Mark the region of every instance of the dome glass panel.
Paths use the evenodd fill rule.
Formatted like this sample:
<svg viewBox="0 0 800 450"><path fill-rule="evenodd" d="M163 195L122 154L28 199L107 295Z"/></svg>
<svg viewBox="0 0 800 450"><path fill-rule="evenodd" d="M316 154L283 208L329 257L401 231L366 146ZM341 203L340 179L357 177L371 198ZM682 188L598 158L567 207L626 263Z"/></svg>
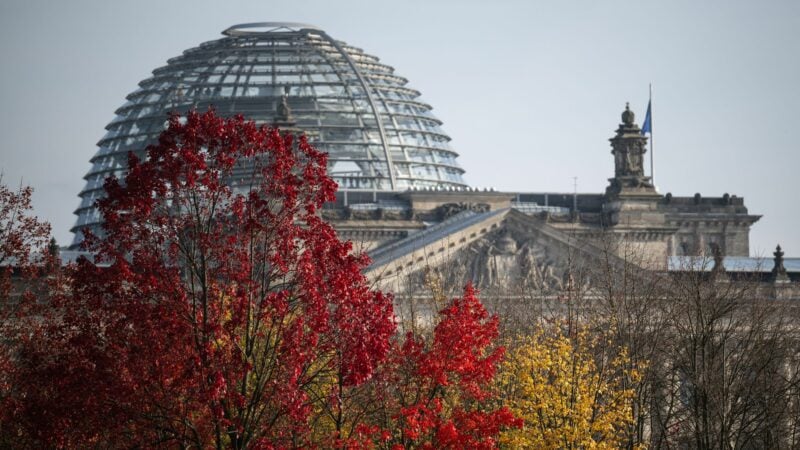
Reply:
<svg viewBox="0 0 800 450"><path fill-rule="evenodd" d="M168 60L167 65L154 70L152 76L142 81L117 111L91 160L77 215L75 245L81 239L79 231L86 226L97 227L101 220L93 202L102 195L103 181L108 175L124 175L128 151L144 156L144 149L163 131L167 112L184 112L192 108L202 111L213 106L220 115L241 114L257 123L277 125L290 131L305 133L313 145L329 154L328 174L345 190L392 191L425 188L457 188L465 186L456 153L449 144L450 138L440 129L441 123L431 112L431 106L419 100L420 93L407 86L407 80L377 58L343 42L335 40L322 30L310 25L287 23L257 23L236 25L224 31L221 39L204 43Z"/></svg>

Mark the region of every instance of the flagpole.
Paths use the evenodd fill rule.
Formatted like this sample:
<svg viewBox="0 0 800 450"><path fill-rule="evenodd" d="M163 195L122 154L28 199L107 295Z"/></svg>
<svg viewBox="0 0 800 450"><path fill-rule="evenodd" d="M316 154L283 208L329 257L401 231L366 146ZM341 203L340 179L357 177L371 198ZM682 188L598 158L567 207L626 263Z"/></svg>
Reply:
<svg viewBox="0 0 800 450"><path fill-rule="evenodd" d="M653 139L653 124L652 101L652 82L649 85L649 104L650 120L649 124L650 128L650 158L651 178L651 182L655 188L654 169L654 162Z"/></svg>

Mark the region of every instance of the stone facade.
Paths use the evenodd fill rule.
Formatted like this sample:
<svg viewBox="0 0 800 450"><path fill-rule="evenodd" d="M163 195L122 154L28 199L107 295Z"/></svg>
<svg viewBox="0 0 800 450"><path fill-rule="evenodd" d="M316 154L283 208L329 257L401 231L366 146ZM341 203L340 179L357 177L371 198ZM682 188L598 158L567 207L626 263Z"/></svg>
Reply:
<svg viewBox="0 0 800 450"><path fill-rule="evenodd" d="M636 123L634 114L626 104L621 122L610 142L615 165L614 173L605 192L596 194L502 192L467 188L456 190L415 190L398 193L386 192L343 191L338 193L336 202L326 205L322 215L333 223L342 238L349 239L371 254L375 262L368 272L390 278L408 269L441 264L452 259L462 262L463 277L479 284L492 283L514 274L531 273L543 253L552 265L555 255L572 255L579 249L597 251L612 245L618 253L643 255L639 263L655 269L667 269L669 257L710 256L713 248L719 248L724 257L749 257L749 229L761 216L749 214L742 197L726 194L720 197L675 197L671 193L659 194L645 170L647 140ZM533 240L532 236L548 236L556 240L548 244Z"/></svg>

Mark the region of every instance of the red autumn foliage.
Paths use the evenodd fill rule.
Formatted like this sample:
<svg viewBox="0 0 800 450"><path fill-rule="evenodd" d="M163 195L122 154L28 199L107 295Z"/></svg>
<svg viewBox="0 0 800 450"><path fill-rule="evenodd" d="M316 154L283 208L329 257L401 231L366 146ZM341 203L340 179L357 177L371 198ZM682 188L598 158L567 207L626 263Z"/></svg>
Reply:
<svg viewBox="0 0 800 450"><path fill-rule="evenodd" d="M88 236L86 248L95 254L95 263L83 259L76 267L68 294L56 299L46 314L46 326L39 328L25 350L24 382L29 384L25 401L16 405L24 427L39 443L66 447L113 441L119 446L176 444L203 447L222 445L239 448L265 442L272 446L291 446L304 442L311 402L306 388L330 371L341 373L346 384L363 383L386 355L394 328L390 298L368 289L361 272L365 259L352 255L350 244L341 242L315 212L333 197L335 185L326 175L326 156L307 144L238 118L222 119L210 113L190 113L183 122L176 115L143 162L132 156L124 183L112 178L105 183L107 197L98 203L105 220L104 238Z"/></svg>
<svg viewBox="0 0 800 450"><path fill-rule="evenodd" d="M18 330L17 318L21 305L33 299L34 292L30 290L38 285L37 281L51 262L45 250L50 231L50 225L40 221L33 215L31 199L33 191L30 187L21 187L16 192L3 184L0 175L0 447L7 445L2 438L4 429L3 425L11 419L6 404L10 401L13 385L12 376L14 369L13 358L16 348L15 336Z"/></svg>
<svg viewBox="0 0 800 450"><path fill-rule="evenodd" d="M431 335L426 337L409 333L394 340L389 356L367 383L345 389L338 397L340 401L331 406L330 417L339 419L335 423L336 430L341 432L335 442L321 441L322 447L402 449L406 448L429 449L490 449L498 446L497 438L501 430L522 425L506 407L494 409L489 406L496 402L489 388L505 349L493 344L498 334L497 317L490 317L479 301L472 286L467 286L462 297L453 299L435 318L436 324ZM354 431L348 436L347 429Z"/></svg>
<svg viewBox="0 0 800 450"><path fill-rule="evenodd" d="M33 208L31 201L33 190L29 187L22 187L17 191L12 190L2 183L2 176L0 176L0 266L5 267L12 265L19 267L31 265L31 252L37 249L42 250L49 237L50 226L30 214Z"/></svg>
<svg viewBox="0 0 800 450"><path fill-rule="evenodd" d="M105 222L102 236L87 235L86 246L95 260L81 259L48 304L30 312L27 332L20 334L12 380L17 390L7 402L0 433L17 436L22 445L65 448L107 447L286 448L314 447L387 448L398 446L428 448L493 448L499 429L515 422L507 410L484 411L485 390L503 350L490 346L497 333L497 319L490 319L470 288L442 312L431 343L411 335L396 339L391 296L370 289L361 271L368 260L353 254L350 242L341 242L317 213L324 202L333 200L336 185L326 174L326 156L305 142L237 117L223 120L210 111L170 117L169 126L142 161L131 155L125 181L109 178L105 185L107 196L98 203Z"/></svg>
<svg viewBox="0 0 800 450"><path fill-rule="evenodd" d="M495 374L497 366L503 356L504 348L492 345L498 335L498 321L496 317L490 317L478 299L472 285L467 285L461 298L455 298L441 311L430 343L409 333L391 356L392 363L388 395L399 407L399 413L393 416L389 426L393 431L397 448L415 448L488 449L497 447L497 437L501 429L520 426L521 422L505 407L494 410L486 408L492 394L487 390Z"/></svg>

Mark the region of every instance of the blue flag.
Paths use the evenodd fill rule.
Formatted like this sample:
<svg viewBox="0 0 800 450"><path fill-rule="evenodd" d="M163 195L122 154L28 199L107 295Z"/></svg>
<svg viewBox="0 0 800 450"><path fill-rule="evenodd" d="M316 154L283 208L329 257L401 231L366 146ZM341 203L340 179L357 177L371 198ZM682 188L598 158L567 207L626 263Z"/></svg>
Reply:
<svg viewBox="0 0 800 450"><path fill-rule="evenodd" d="M651 100L650 102L649 100L646 114L641 130L641 134L650 133L652 134L652 130L651 107Z"/></svg>

